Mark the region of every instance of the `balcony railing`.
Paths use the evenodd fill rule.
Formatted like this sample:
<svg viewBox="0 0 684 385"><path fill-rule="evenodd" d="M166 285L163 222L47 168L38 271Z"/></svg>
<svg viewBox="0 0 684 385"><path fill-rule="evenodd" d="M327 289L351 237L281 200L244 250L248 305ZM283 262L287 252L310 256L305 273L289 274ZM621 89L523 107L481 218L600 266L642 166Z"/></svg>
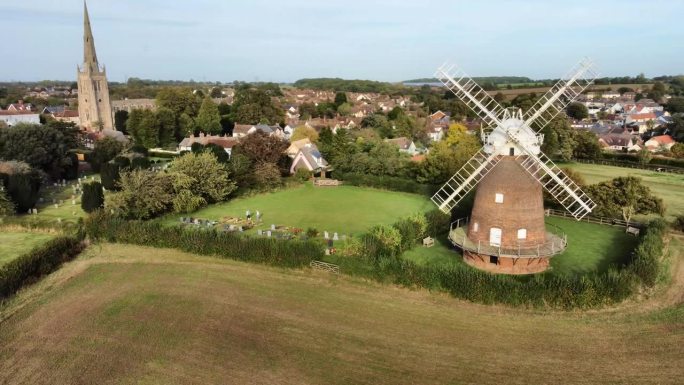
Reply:
<svg viewBox="0 0 684 385"><path fill-rule="evenodd" d="M449 240L456 246L462 250L480 254L514 258L531 258L550 257L562 253L567 246L567 236L557 229L556 233L547 231L546 236L546 241L542 243L520 243L514 247L506 246L506 247L491 245L486 242L472 240L468 238L467 233L469 218L462 218L452 222L449 235Z"/></svg>

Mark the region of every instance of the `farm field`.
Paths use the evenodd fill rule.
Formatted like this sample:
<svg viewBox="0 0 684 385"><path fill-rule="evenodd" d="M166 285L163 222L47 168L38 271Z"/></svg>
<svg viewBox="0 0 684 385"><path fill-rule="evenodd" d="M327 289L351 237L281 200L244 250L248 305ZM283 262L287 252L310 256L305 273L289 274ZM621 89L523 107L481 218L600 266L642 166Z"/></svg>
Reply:
<svg viewBox="0 0 684 385"><path fill-rule="evenodd" d="M0 266L1 266L13 259L31 250L35 247L53 238L52 234L45 233L29 232L4 230L0 232Z"/></svg>
<svg viewBox="0 0 684 385"><path fill-rule="evenodd" d="M559 166L572 168L580 173L585 178L586 182L592 184L608 180L621 176L633 176L642 178L647 186L659 197L662 198L666 206L666 218L671 221L675 216L684 214L684 175L662 172L602 165L578 163L566 163Z"/></svg>
<svg viewBox="0 0 684 385"><path fill-rule="evenodd" d="M535 93L538 95L546 93L551 87L532 87L508 89L500 87L498 90L488 91L488 93L492 96L500 92L505 96L507 100L511 100L521 94ZM650 88L652 84L613 84L609 85L597 85L590 87L589 91L596 90L603 90L610 88L615 91L622 87L626 87L634 89L637 88ZM526 86L529 84L515 84L513 86Z"/></svg>
<svg viewBox="0 0 684 385"><path fill-rule="evenodd" d="M680 384L684 359L684 325L682 239L671 242L676 284L656 299L588 313L534 311L472 304L423 290L414 291L308 270L286 270L200 257L172 250L107 244L90 247L83 256L22 293L0 308L0 383L87 383L110 384L154 383L238 384L249 383L288 384L420 384L547 383L580 384Z"/></svg>
<svg viewBox="0 0 684 385"><path fill-rule="evenodd" d="M270 228L270 224L298 227L305 230L310 227L316 229L320 232L326 231L349 235L366 231L369 227L379 224L392 224L399 218L420 212L430 211L435 207L428 198L420 195L349 186L329 187L313 187L310 183L303 186L270 193L235 199L228 202L209 206L192 214L196 218L212 220L219 220L227 216L244 218L246 210L250 210L254 217L257 209L263 214L262 223L252 230ZM169 215L162 220L167 224L179 224L181 215Z"/></svg>

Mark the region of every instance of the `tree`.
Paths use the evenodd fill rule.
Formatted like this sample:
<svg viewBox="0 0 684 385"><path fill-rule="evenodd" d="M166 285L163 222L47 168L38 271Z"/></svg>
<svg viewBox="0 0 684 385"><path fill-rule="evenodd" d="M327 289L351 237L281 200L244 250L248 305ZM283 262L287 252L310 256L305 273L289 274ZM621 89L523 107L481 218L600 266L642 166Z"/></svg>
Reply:
<svg viewBox="0 0 684 385"><path fill-rule="evenodd" d="M316 130L306 125L302 125L295 128L295 129L290 139L291 142L302 139L307 138L313 143L315 143L318 141L319 135Z"/></svg>
<svg viewBox="0 0 684 385"><path fill-rule="evenodd" d="M352 105L348 103L343 103L337 107L337 113L341 116L349 116L352 112Z"/></svg>
<svg viewBox="0 0 684 385"><path fill-rule="evenodd" d="M221 98L224 96L220 87L213 87L210 92L210 97L213 98Z"/></svg>
<svg viewBox="0 0 684 385"><path fill-rule="evenodd" d="M0 191L0 217L7 216L11 215L15 213L15 206L4 189L3 187Z"/></svg>
<svg viewBox="0 0 684 385"><path fill-rule="evenodd" d="M94 171L99 172L101 165L112 160L123 151L124 147L123 144L114 138L110 137L104 137L97 140L94 145L94 149L90 155L89 162Z"/></svg>
<svg viewBox="0 0 684 385"><path fill-rule="evenodd" d="M633 92L635 91L631 88L627 87L622 86L624 87L617 88L619 89L617 90L620 95L624 95L624 94L629 92Z"/></svg>
<svg viewBox="0 0 684 385"><path fill-rule="evenodd" d="M634 214L645 214L656 213L660 215L664 214L665 208L661 199L653 195L649 187L645 186L640 178L634 177L619 177L612 180L588 186L586 189L587 193L597 205L594 210L594 214L601 216L616 218L620 217L628 223Z"/></svg>
<svg viewBox="0 0 684 385"><path fill-rule="evenodd" d="M115 129L125 134L127 134L128 133L126 124L128 119L129 115L128 111L124 110L120 110L115 112L114 117Z"/></svg>
<svg viewBox="0 0 684 385"><path fill-rule="evenodd" d="M477 137L468 133L466 127L460 124L452 124L449 128L445 139L434 144L425 161L421 163L417 178L419 182L424 183L440 184L446 181L454 174L480 149L481 145Z"/></svg>
<svg viewBox="0 0 684 385"><path fill-rule="evenodd" d="M166 211L173 207L173 201L175 197L174 184L176 177L172 174L161 172L156 172L149 170L139 169L135 170L122 172L120 181L121 191L109 195L106 204L106 208L113 210L117 215L129 219L149 219Z"/></svg>
<svg viewBox="0 0 684 385"><path fill-rule="evenodd" d="M267 190L272 188L279 187L282 183L280 171L276 164L266 162L262 162L257 164L254 169L254 180L257 187Z"/></svg>
<svg viewBox="0 0 684 385"><path fill-rule="evenodd" d="M18 170L10 174L1 173L0 178L5 180L6 193L13 202L18 212L25 212L29 209L34 208L39 197L39 193L41 185L41 176L39 172L33 169L26 170Z"/></svg>
<svg viewBox="0 0 684 385"><path fill-rule="evenodd" d="M674 157L679 158L684 158L684 143L676 143L671 147L670 151Z"/></svg>
<svg viewBox="0 0 684 385"><path fill-rule="evenodd" d="M269 124L275 124L284 120L284 111L274 105L270 95L261 89L248 87L240 88L236 91L233 105L232 120L235 122L251 124L262 122L266 122Z"/></svg>
<svg viewBox="0 0 684 385"><path fill-rule="evenodd" d="M188 186L182 188L188 190L193 194L201 197L209 203L224 201L236 188L235 183L229 179L229 169L227 165L218 161L217 157L209 151L206 150L199 154L189 153L177 158L173 161L168 169L168 173L180 173L190 178Z"/></svg>
<svg viewBox="0 0 684 385"><path fill-rule="evenodd" d="M221 121L221 117L217 106L208 95L203 101L196 119L196 127L201 131L203 131L213 135L220 134L222 130Z"/></svg>
<svg viewBox="0 0 684 385"><path fill-rule="evenodd" d="M680 97L673 97L667 102L666 106L666 110L671 113L684 113L684 98Z"/></svg>
<svg viewBox="0 0 684 385"><path fill-rule="evenodd" d="M575 130L573 133L574 144L573 153L573 157L577 159L598 159L601 155L601 148L596 135L590 131L582 130Z"/></svg>
<svg viewBox="0 0 684 385"><path fill-rule="evenodd" d="M118 183L120 179L120 175L121 167L118 163L112 162L108 162L101 165L100 170L100 175L102 186L108 190L114 191L119 189Z"/></svg>
<svg viewBox="0 0 684 385"><path fill-rule="evenodd" d="M348 103L348 101L347 96L345 92L337 92L335 96L334 103L337 108L343 104Z"/></svg>
<svg viewBox="0 0 684 385"><path fill-rule="evenodd" d="M285 150L289 147L288 143L274 136L270 136L260 131L245 136L240 143L235 146L238 152L246 156L254 163L277 163Z"/></svg>
<svg viewBox="0 0 684 385"><path fill-rule="evenodd" d="M32 124L19 123L8 129L0 130L0 159L21 161L27 163L31 166L44 171L54 178L59 178L66 168L70 167L72 162L68 152L72 147L72 140L64 135L61 131L51 127Z"/></svg>
<svg viewBox="0 0 684 385"><path fill-rule="evenodd" d="M651 152L647 149L643 148L638 152L637 157L638 159L640 164L644 165L648 164L652 160L653 156Z"/></svg>
<svg viewBox="0 0 684 385"><path fill-rule="evenodd" d="M586 119L589 115L587 107L581 103L575 102L569 104L566 110L567 115L572 118L576 120L581 120Z"/></svg>
<svg viewBox="0 0 684 385"><path fill-rule="evenodd" d="M104 194L102 184L98 182L91 182L83 184L83 194L81 202L81 207L85 212L90 213L100 208L104 207Z"/></svg>

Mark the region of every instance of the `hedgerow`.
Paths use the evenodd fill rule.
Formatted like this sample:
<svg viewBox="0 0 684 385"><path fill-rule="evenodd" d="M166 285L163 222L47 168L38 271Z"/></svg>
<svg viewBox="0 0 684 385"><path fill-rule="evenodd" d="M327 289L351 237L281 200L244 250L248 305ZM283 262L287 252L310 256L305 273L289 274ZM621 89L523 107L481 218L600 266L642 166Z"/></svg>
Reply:
<svg viewBox="0 0 684 385"><path fill-rule="evenodd" d="M14 259L0 267L0 299L5 298L11 295L21 288L25 283L33 281L57 269L61 264L74 258L82 249L81 239L77 236L61 236L47 242L44 244L35 248L27 253Z"/></svg>

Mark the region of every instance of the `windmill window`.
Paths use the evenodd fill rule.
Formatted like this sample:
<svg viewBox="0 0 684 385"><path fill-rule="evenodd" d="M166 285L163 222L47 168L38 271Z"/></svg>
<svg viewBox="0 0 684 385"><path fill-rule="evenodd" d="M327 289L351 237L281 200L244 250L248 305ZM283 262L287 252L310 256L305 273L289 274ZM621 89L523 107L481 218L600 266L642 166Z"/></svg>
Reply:
<svg viewBox="0 0 684 385"><path fill-rule="evenodd" d="M515 154L515 150L512 146L510 149L509 147L509 154L510 156L514 156Z"/></svg>
<svg viewBox="0 0 684 385"><path fill-rule="evenodd" d="M525 229L518 229L517 234L517 238L520 239L526 239L527 237L527 230Z"/></svg>
<svg viewBox="0 0 684 385"><path fill-rule="evenodd" d="M474 222L473 227L473 232L478 232L479 228L479 224L478 222Z"/></svg>
<svg viewBox="0 0 684 385"><path fill-rule="evenodd" d="M495 196L495 203L503 203L504 197L504 195L500 193L496 193Z"/></svg>

